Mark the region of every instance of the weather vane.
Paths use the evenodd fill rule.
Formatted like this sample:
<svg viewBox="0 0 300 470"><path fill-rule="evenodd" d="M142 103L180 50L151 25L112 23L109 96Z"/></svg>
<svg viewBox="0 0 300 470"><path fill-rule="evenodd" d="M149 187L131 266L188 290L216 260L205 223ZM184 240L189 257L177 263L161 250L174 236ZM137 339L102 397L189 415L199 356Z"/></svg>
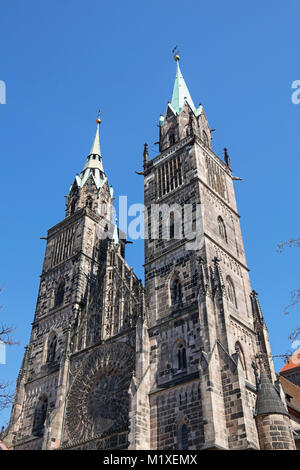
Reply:
<svg viewBox="0 0 300 470"><path fill-rule="evenodd" d="M100 117L102 112L100 108L98 111L97 121L96 119L97 124L100 124L101 122L101 117Z"/></svg>
<svg viewBox="0 0 300 470"><path fill-rule="evenodd" d="M178 47L177 45L172 49L172 53L174 57L175 62L176 61L179 61L180 58L179 53Z"/></svg>

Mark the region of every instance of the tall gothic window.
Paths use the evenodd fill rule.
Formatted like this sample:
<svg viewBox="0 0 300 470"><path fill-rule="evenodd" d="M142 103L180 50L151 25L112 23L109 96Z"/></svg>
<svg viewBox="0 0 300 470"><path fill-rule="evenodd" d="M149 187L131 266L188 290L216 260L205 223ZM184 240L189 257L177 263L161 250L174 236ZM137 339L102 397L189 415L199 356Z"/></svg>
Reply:
<svg viewBox="0 0 300 470"><path fill-rule="evenodd" d="M162 212L159 212L159 216L158 231L158 239L160 239L161 241L162 237Z"/></svg>
<svg viewBox="0 0 300 470"><path fill-rule="evenodd" d="M227 243L227 238L226 227L224 222L221 216L218 216L218 224L219 234Z"/></svg>
<svg viewBox="0 0 300 470"><path fill-rule="evenodd" d="M55 357L57 345L57 338L56 334L53 334L49 339L47 355L47 361L48 363L52 363L55 361Z"/></svg>
<svg viewBox="0 0 300 470"><path fill-rule="evenodd" d="M202 132L203 138L203 142L206 147L210 146L209 145L209 142L207 134L203 129L203 134Z"/></svg>
<svg viewBox="0 0 300 470"><path fill-rule="evenodd" d="M172 132L169 136L169 142L170 146L174 144L175 142L175 134L173 133Z"/></svg>
<svg viewBox="0 0 300 470"><path fill-rule="evenodd" d="M86 200L86 207L89 207L87 208L92 209L92 200L91 196L88 196Z"/></svg>
<svg viewBox="0 0 300 470"><path fill-rule="evenodd" d="M171 212L170 215L170 239L174 239L174 212Z"/></svg>
<svg viewBox="0 0 300 470"><path fill-rule="evenodd" d="M32 434L38 437L42 436L43 435L44 427L45 420L46 420L48 404L48 400L47 396L43 396L39 398L39 399L35 409L34 416L32 432Z"/></svg>
<svg viewBox="0 0 300 470"><path fill-rule="evenodd" d="M72 216L73 213L74 215L75 210L76 200L73 198L71 202L70 212Z"/></svg>
<svg viewBox="0 0 300 470"><path fill-rule="evenodd" d="M62 279L61 279L58 284L55 295L55 299L54 306L56 307L60 306L63 302L64 297L65 281Z"/></svg>
<svg viewBox="0 0 300 470"><path fill-rule="evenodd" d="M172 283L171 288L171 292L172 304L174 305L182 301L182 291L181 284L178 278L175 278Z"/></svg>
<svg viewBox="0 0 300 470"><path fill-rule="evenodd" d="M230 277L231 276L227 276L226 281L226 289L228 300L236 307L237 307L236 296L235 292L235 288L233 282Z"/></svg>
<svg viewBox="0 0 300 470"><path fill-rule="evenodd" d="M181 427L180 434L180 438L181 450L188 450L188 428L186 424L184 423Z"/></svg>
<svg viewBox="0 0 300 470"><path fill-rule="evenodd" d="M168 347L166 343L164 343L161 345L160 356L160 361L159 366L161 370L163 370L167 368L168 360Z"/></svg>
<svg viewBox="0 0 300 470"><path fill-rule="evenodd" d="M245 373L247 379L247 371L245 358L244 354L243 349L239 341L237 341L235 345L235 350L238 355L239 355L240 361L240 362Z"/></svg>
<svg viewBox="0 0 300 470"><path fill-rule="evenodd" d="M177 362L178 370L185 370L187 365L186 356L186 349L183 344L181 344L178 346L177 353Z"/></svg>

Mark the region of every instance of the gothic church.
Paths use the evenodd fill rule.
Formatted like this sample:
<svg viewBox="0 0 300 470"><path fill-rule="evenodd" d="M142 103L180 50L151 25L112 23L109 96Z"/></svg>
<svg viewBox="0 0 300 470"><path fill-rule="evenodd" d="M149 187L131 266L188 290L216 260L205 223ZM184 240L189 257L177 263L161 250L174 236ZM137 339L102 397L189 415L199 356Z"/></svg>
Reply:
<svg viewBox="0 0 300 470"><path fill-rule="evenodd" d="M75 177L66 199L66 217L48 231L46 249L32 331L18 378L10 422L3 439L8 449L132 449L198 449L294 449L295 445L284 395L275 376L267 330L255 291L251 289L235 196L230 159L226 148L224 161L212 151L212 132L202 105L196 109L180 69L179 58L176 54L176 75L172 98L159 121L159 155L150 160L145 144L143 165L145 216L145 286L136 276L125 260L126 239L112 219L113 189L105 175L99 137L100 116L94 141L81 174Z"/></svg>

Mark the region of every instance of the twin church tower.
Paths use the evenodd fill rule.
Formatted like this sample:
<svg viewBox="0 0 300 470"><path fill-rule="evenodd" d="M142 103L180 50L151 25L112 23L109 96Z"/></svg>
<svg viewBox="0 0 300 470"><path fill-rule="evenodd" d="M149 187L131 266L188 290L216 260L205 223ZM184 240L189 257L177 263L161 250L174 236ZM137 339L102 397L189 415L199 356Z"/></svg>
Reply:
<svg viewBox="0 0 300 470"><path fill-rule="evenodd" d="M212 151L212 134L202 105L196 108L182 75L176 54L176 76L172 98L159 122L159 155L150 161L145 144L143 167L145 215L145 286L125 261L126 240L112 218L113 190L105 174L100 147L98 117L96 135L82 173L75 177L66 200L66 218L48 231L46 249L32 331L18 378L10 422L3 439L9 449L174 449L294 449L294 442L284 398L276 381L267 331L255 291L251 290L234 190L230 159L225 148L225 162Z"/></svg>

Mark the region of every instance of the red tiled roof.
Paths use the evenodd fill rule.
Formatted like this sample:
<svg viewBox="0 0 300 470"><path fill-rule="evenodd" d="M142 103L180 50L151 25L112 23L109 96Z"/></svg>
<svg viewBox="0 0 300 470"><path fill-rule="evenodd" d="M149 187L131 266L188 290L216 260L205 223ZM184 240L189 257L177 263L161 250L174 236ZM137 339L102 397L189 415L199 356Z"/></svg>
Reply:
<svg viewBox="0 0 300 470"><path fill-rule="evenodd" d="M282 376L280 376L280 382L286 395L290 397L288 401L287 400L287 405L289 408L289 404L291 406L300 413L300 387L296 385L289 380Z"/></svg>
<svg viewBox="0 0 300 470"><path fill-rule="evenodd" d="M290 358L289 360L283 367L280 371L280 373L290 370L300 367L300 347Z"/></svg>
<svg viewBox="0 0 300 470"><path fill-rule="evenodd" d="M0 450L8 450L8 449L2 441L0 439Z"/></svg>

